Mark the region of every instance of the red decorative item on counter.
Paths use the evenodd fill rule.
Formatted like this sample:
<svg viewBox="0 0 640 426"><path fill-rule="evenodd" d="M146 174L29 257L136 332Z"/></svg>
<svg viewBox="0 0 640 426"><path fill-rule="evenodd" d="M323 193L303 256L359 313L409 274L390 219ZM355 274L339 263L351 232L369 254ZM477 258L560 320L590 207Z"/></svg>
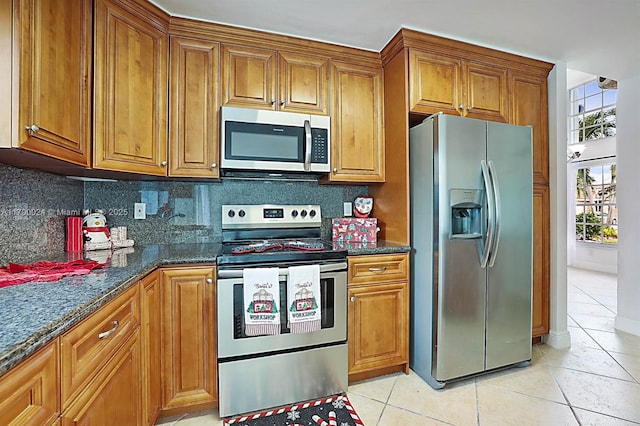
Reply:
<svg viewBox="0 0 640 426"><path fill-rule="evenodd" d="M45 282L56 281L68 276L89 274L92 270L104 267L104 265L94 260L75 260L68 262L58 262L42 261L31 264L25 265L13 263L9 263L8 266L0 267L0 288L28 282Z"/></svg>
<svg viewBox="0 0 640 426"><path fill-rule="evenodd" d="M82 226L83 217L78 217L72 216L66 218L66 241L65 250L68 252L76 252L83 251L83 242L84 236Z"/></svg>

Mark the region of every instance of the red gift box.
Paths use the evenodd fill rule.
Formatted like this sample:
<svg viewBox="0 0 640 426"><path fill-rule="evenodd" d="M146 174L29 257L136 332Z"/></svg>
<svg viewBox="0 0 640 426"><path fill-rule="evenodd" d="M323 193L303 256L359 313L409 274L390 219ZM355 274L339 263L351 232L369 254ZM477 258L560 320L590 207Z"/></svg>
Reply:
<svg viewBox="0 0 640 426"><path fill-rule="evenodd" d="M65 250L68 252L78 252L83 250L83 238L82 223L83 217L78 217L72 216L66 218L66 241Z"/></svg>
<svg viewBox="0 0 640 426"><path fill-rule="evenodd" d="M379 231L376 218L334 218L332 221L332 240L343 243L348 243L352 242L356 243L373 243L377 242L377 232Z"/></svg>

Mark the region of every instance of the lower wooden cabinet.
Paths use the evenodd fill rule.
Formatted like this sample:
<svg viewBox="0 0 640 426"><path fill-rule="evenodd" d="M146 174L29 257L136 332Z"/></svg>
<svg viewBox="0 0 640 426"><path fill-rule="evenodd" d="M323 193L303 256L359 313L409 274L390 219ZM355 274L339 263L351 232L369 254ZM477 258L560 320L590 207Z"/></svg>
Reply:
<svg viewBox="0 0 640 426"><path fill-rule="evenodd" d="M59 353L58 338L8 373L0 378L0 425L22 424L45 425L56 424L60 410L59 375Z"/></svg>
<svg viewBox="0 0 640 426"><path fill-rule="evenodd" d="M62 415L62 425L135 425L142 424L142 397L140 332L138 327L129 338L109 361L103 370L98 373L95 378L69 406Z"/></svg>
<svg viewBox="0 0 640 426"><path fill-rule="evenodd" d="M166 416L199 409L211 408L217 405L217 358L215 292L215 269L211 267L193 267L189 268L161 269L162 303L162 404L161 415Z"/></svg>
<svg viewBox="0 0 640 426"><path fill-rule="evenodd" d="M143 400L142 411L142 417L144 424L151 425L155 424L161 408L162 389L161 384L161 320L162 304L159 272L157 270L140 280L141 310L141 341L142 363L142 396Z"/></svg>
<svg viewBox="0 0 640 426"><path fill-rule="evenodd" d="M389 373L395 371L409 372L409 305L408 254L403 254L359 256L349 257L348 316L349 380L354 381Z"/></svg>

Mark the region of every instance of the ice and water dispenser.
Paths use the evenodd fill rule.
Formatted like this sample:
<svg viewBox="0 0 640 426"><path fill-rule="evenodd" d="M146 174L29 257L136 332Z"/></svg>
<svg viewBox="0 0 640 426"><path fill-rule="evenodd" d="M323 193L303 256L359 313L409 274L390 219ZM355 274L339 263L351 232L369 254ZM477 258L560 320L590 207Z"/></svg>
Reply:
<svg viewBox="0 0 640 426"><path fill-rule="evenodd" d="M474 239L482 237L482 199L483 191L471 189L450 189L450 239Z"/></svg>

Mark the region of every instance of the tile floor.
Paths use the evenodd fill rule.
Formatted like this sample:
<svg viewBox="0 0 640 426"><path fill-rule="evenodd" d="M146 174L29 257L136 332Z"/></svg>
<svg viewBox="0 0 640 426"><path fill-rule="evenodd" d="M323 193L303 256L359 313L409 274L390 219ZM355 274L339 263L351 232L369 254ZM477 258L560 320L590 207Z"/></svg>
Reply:
<svg viewBox="0 0 640 426"><path fill-rule="evenodd" d="M348 395L356 410L367 426L423 425L584 425L627 425L640 424L640 337L617 331L613 328L616 309L616 275L568 268L568 324L572 341L571 349L557 350L543 344L534 345L532 366L513 369L450 385L440 391L433 390L414 373L391 375L349 385ZM222 425L215 410L159 420L158 424L183 426Z"/></svg>

